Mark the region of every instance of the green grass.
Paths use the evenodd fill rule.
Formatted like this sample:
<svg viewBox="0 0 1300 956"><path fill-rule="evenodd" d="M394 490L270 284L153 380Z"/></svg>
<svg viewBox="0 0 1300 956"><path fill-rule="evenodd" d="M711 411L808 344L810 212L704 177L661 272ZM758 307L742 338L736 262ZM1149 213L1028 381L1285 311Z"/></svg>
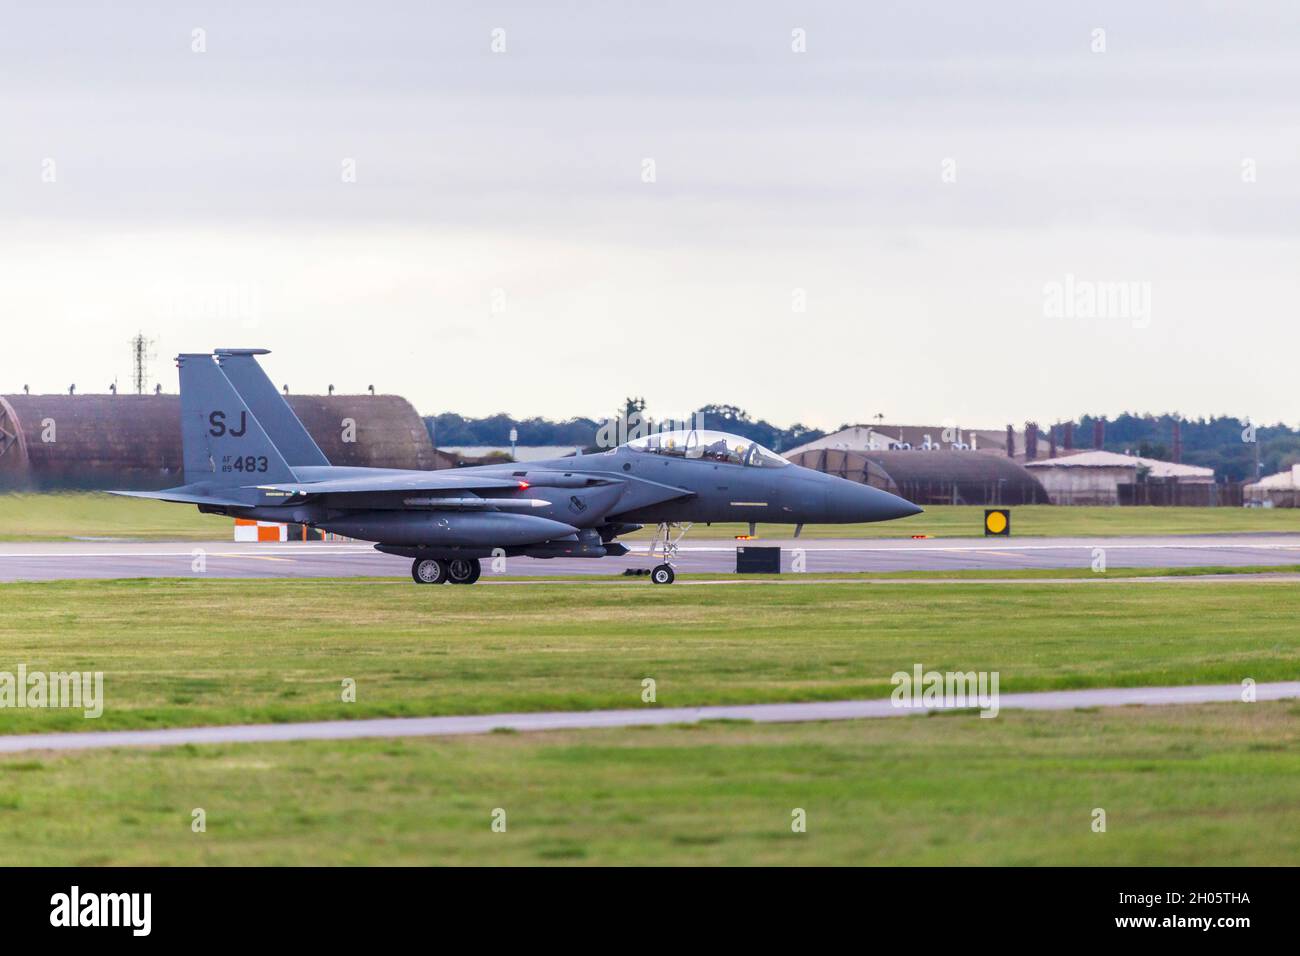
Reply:
<svg viewBox="0 0 1300 956"><path fill-rule="evenodd" d="M0 494L0 541L54 541L85 537L104 537L143 540L229 540L233 535L231 518L200 514L194 506L92 493L59 493L55 494Z"/></svg>
<svg viewBox="0 0 1300 956"><path fill-rule="evenodd" d="M1300 664L1300 589L1281 582L1112 582L1103 587L1068 587L1030 580L1009 584L803 583L792 576L760 584L657 588L640 581L420 588L406 581L166 579L9 584L0 586L0 671L105 671L106 710L99 720L84 720L77 710L0 709L0 730L7 733L386 716L637 707L644 677L656 679L660 706L886 697L891 674L919 663L940 670L998 670L1002 691L1294 679ZM341 702L343 679L356 680L357 702Z"/></svg>
<svg viewBox="0 0 1300 956"><path fill-rule="evenodd" d="M1095 572L1088 568L930 570L874 572L842 572L806 573L809 580L849 580L882 581L908 580L971 581L989 580L998 581L1102 580L1119 581L1153 578L1216 577L1243 575L1300 575L1300 564L1276 565L1220 565L1165 567L1110 567L1105 571ZM720 580L723 576L695 573L678 575L678 580ZM791 576L787 580L800 580Z"/></svg>
<svg viewBox="0 0 1300 956"><path fill-rule="evenodd" d="M204 746L0 756L0 864L728 864L1300 864L1300 704L1284 703L1032 713L1005 710L993 721L966 714L791 726L713 723L698 726L431 739ZM933 587L787 576L753 585L654 588L636 579L437 589L384 580L236 581L215 579L37 583L0 585L0 670L105 670L106 710L96 722L66 710L0 710L3 733L497 711L641 706L642 678L656 678L659 706L888 696L890 674L918 663L937 670L998 670L1003 693L1046 688L1293 679L1300 662L1300 589L1268 582L1110 582L1103 588L1068 588L1029 577L1010 585L956 581ZM807 810L808 833L790 832L791 809ZM1109 814L1106 835L1089 828L1095 806ZM357 681L357 703L340 702L341 680ZM508 832L492 833L491 813L506 809ZM191 811L207 813L207 833L191 832Z"/></svg>
<svg viewBox="0 0 1300 956"><path fill-rule="evenodd" d="M495 735L467 738L208 746L0 757L0 865L501 864L868 864L1297 865L1300 861L1300 706L1290 702L1042 713L1004 711L995 721L960 715L797 725L706 724L701 726ZM806 811L807 832L791 832L793 809ZM193 809L206 811L206 833L191 832ZM1092 832L1094 807L1106 810L1106 833ZM496 807L506 811L506 833L489 827Z"/></svg>
<svg viewBox="0 0 1300 956"><path fill-rule="evenodd" d="M44 541L91 537L133 538L139 540L229 540L233 534L230 518L200 514L191 506L89 493L0 495L0 541ZM1012 507L1012 528L1016 537L1051 536L1107 536L1266 532L1300 532L1300 509L1105 507L1062 507L1040 505ZM809 525L802 536L813 538L906 538L916 534L943 537L983 536L983 508L972 506L931 506L921 515L884 523L840 525ZM696 525L692 538L727 538L747 532L743 524ZM793 525L759 524L759 538L777 540L793 537ZM648 539L649 529L628 537L632 540Z"/></svg>

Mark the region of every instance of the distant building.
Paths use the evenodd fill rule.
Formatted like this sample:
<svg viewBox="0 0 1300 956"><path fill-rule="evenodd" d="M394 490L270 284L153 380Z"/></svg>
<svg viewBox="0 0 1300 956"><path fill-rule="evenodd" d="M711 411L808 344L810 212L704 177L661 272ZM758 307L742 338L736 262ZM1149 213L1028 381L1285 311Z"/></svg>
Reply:
<svg viewBox="0 0 1300 956"><path fill-rule="evenodd" d="M459 446L445 447L441 450L457 457L463 462L481 463L504 458L509 460L512 451L508 442L502 445L490 446ZM514 450L513 459L518 462L528 462L566 457L578 453L581 449L574 445L554 446L535 446L517 445Z"/></svg>
<svg viewBox="0 0 1300 956"><path fill-rule="evenodd" d="M1005 434L994 430L953 428L949 441L944 441L946 426L855 425L783 452L787 457L791 454L825 449L865 451L914 450L980 450L979 446L984 445L984 450L1005 452Z"/></svg>
<svg viewBox="0 0 1300 956"><path fill-rule="evenodd" d="M1094 450L1051 459L1027 462L1025 467L1035 475L1055 504L1109 504L1160 503L1176 504L1193 503L1184 498L1205 498L1194 503L1217 504L1213 469L1105 451ZM1163 496L1172 500L1143 502L1136 490L1141 483L1162 486L1202 486L1197 493L1179 496L1168 494Z"/></svg>
<svg viewBox="0 0 1300 956"><path fill-rule="evenodd" d="M1266 476L1257 482L1246 484L1243 490L1245 503L1265 507L1300 507L1300 464L1296 464L1289 470Z"/></svg>
<svg viewBox="0 0 1300 956"><path fill-rule="evenodd" d="M433 470L446 469L459 467L461 463L458 456L440 449L433 449L434 461Z"/></svg>
<svg viewBox="0 0 1300 956"><path fill-rule="evenodd" d="M822 450L881 451L974 451L1024 460L1026 443L1024 430L1012 430L1013 454L1007 455L1007 429L968 428L940 425L854 425L782 452L787 458L790 454ZM1036 444L1037 459L1047 458L1050 453L1048 433L1039 431Z"/></svg>

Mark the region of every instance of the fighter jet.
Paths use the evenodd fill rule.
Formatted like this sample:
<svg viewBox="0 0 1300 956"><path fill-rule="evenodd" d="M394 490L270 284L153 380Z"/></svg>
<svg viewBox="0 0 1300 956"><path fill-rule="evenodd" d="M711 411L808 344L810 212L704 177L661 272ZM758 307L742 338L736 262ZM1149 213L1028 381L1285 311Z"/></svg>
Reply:
<svg viewBox="0 0 1300 956"><path fill-rule="evenodd" d="M655 584L671 584L682 535L695 523L731 522L796 524L796 535L805 523L850 523L883 521L920 513L920 507L885 491L795 465L749 439L717 431L690 429L650 433L601 453L548 460L431 471L332 466L257 362L264 349L222 349L179 355L184 485L162 491L113 493L198 506L199 512L303 525L374 543L379 551L412 559L411 576L418 584L471 584L481 576L481 559L496 556L598 558L629 553L616 539L654 523L659 531L647 554L662 558L649 575Z"/></svg>

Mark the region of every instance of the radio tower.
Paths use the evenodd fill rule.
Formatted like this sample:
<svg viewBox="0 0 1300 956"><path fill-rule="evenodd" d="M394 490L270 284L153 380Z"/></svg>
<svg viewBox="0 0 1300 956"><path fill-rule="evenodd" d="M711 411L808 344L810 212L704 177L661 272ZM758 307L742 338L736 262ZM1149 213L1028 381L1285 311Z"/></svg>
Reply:
<svg viewBox="0 0 1300 956"><path fill-rule="evenodd" d="M148 384L148 378L147 371L149 362L155 357L153 349L155 344L154 340L149 339L141 332L131 339L133 364L132 382L136 394L143 395Z"/></svg>

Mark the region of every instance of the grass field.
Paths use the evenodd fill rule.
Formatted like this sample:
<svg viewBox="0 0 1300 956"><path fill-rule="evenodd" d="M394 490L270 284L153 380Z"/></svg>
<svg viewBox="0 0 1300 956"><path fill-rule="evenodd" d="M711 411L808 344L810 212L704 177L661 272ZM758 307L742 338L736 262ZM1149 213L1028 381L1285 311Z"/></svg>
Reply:
<svg viewBox="0 0 1300 956"><path fill-rule="evenodd" d="M792 578L752 585L655 588L637 581L428 588L377 580L190 580L82 581L0 585L0 670L105 671L105 712L95 721L67 709L0 710L0 730L6 733L388 716L639 707L643 678L655 679L659 706L887 697L892 673L920 664L939 670L997 670L1003 692L1041 689L1294 679L1300 666L1300 589L1283 582L1125 583L1070 587L1029 579L1008 584L951 583L935 586L796 581ZM341 701L342 680L356 680L356 703Z"/></svg>
<svg viewBox="0 0 1300 956"><path fill-rule="evenodd" d="M80 537L103 537L144 540L221 540L231 538L231 519L200 514L190 506L88 493L0 495L0 541L68 540ZM1014 536L1105 536L1251 532L1300 532L1300 509L1108 507L1061 507L1039 505L1013 507L1012 526ZM983 507L968 506L932 506L923 514L896 521L870 524L807 526L802 535L817 538L904 538L921 533L941 537L983 536ZM694 538L723 538L745 533L748 528L738 523L696 527L691 533ZM793 525L759 524L760 538L785 540L793 535ZM649 529L628 537L632 540L646 539L650 534Z"/></svg>
<svg viewBox="0 0 1300 956"><path fill-rule="evenodd" d="M232 522L229 518L201 514L192 506L90 493L63 493L59 494L0 494L0 541L35 541L68 540L80 537L104 537L143 540L219 540L232 538Z"/></svg>
<svg viewBox="0 0 1300 956"><path fill-rule="evenodd" d="M725 722L693 726L383 741L342 741L25 754L0 757L0 865L239 864L1293 864L1300 863L1300 703L1280 702L1036 713L1005 710L993 721L968 714L786 726ZM896 670L997 670L1002 692L1051 688L1294 679L1300 664L1300 588L1247 575L1190 584L1112 580L1098 586L1071 586L1027 576L1011 583L824 580L796 576L743 586L652 588L639 581L538 583L474 588L422 588L386 580L192 580L80 581L0 585L0 671L104 670L106 707L97 721L70 710L0 708L0 733L369 717L642 706L642 679L655 678L658 706L887 696ZM807 812L807 833L790 832L795 807ZM1107 833L1090 829L1097 806L1107 812ZM356 680L356 703L341 700L343 679ZM206 812L207 831L191 832L193 809ZM490 829L496 808L506 810L507 832Z"/></svg>
<svg viewBox="0 0 1300 956"><path fill-rule="evenodd" d="M1105 571L1094 572L1090 568L1000 569L989 568L975 569L807 573L809 580L841 581L856 580L874 582L903 581L1069 581L1125 581L1154 578L1223 577L1242 575L1300 575L1300 564L1280 564L1276 565L1219 565L1164 567L1111 567ZM721 576L693 573L678 575L678 580L685 581L696 579L719 580ZM536 580L520 576L519 580Z"/></svg>
<svg viewBox="0 0 1300 956"><path fill-rule="evenodd" d="M698 726L391 741L319 742L26 755L0 758L0 865L317 864L943 864L1296 865L1300 860L1300 704L1279 702L1041 713L1005 711L993 721L965 714L803 725L706 724ZM506 832L491 831L492 813L499 808L506 813ZM190 830L195 807L206 813L206 833ZM795 808L806 811L806 833L790 829ZM1106 812L1106 833L1091 830L1095 807Z"/></svg>

